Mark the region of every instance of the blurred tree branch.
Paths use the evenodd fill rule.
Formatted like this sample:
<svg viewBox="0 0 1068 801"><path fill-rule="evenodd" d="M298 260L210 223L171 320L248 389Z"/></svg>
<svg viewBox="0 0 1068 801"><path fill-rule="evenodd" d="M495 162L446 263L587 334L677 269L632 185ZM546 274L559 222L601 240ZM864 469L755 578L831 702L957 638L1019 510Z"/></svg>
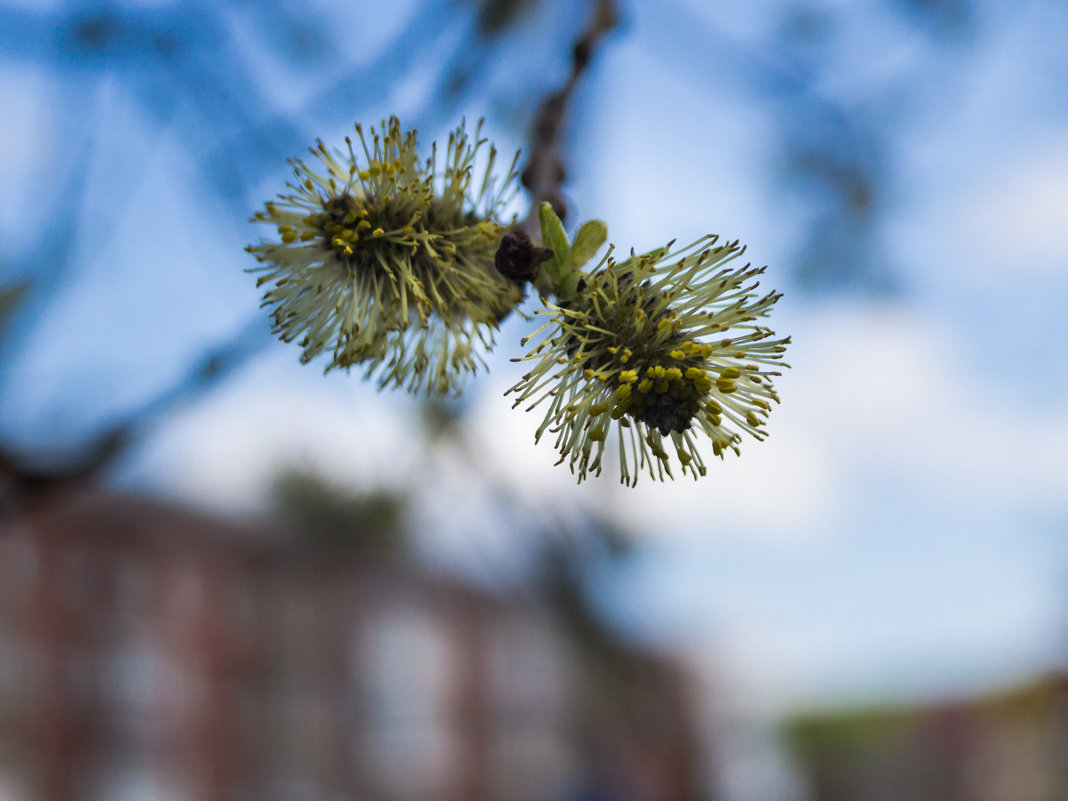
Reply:
<svg viewBox="0 0 1068 801"><path fill-rule="evenodd" d="M529 191L532 203L524 227L532 231L537 229L537 210L541 201L551 202L562 221L566 215L566 204L563 197L562 186L566 177L564 162L558 151L560 144L560 132L573 91L587 69L602 38L618 24L618 12L614 0L595 0L590 21L573 44L571 57L572 63L570 75L563 87L549 95L541 104L534 120L530 158L521 173L522 184Z"/></svg>
<svg viewBox="0 0 1068 801"><path fill-rule="evenodd" d="M216 385L220 379L237 369L272 340L268 337L266 323L258 315L234 337L213 348L203 355L182 380L166 388L151 400L96 436L90 444L76 453L49 458L39 454L24 454L0 443L0 479L8 486L0 487L3 506L37 492L60 489L92 482L99 479L130 447L154 420Z"/></svg>

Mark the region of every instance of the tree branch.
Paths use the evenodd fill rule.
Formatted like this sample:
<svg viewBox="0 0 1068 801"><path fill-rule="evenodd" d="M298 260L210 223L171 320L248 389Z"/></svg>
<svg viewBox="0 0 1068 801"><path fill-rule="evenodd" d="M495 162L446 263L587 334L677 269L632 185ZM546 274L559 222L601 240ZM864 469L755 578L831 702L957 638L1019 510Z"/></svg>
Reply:
<svg viewBox="0 0 1068 801"><path fill-rule="evenodd" d="M543 101L535 118L532 135L533 141L529 160L521 174L521 182L531 195L532 205L523 227L529 231L537 229L537 210L541 201L550 201L561 219L565 219L566 209L562 188L566 175L562 158L558 152L560 132L573 91L590 64L594 51L602 39L619 22L615 0L595 0L592 18L572 47L572 71L563 87L550 95Z"/></svg>

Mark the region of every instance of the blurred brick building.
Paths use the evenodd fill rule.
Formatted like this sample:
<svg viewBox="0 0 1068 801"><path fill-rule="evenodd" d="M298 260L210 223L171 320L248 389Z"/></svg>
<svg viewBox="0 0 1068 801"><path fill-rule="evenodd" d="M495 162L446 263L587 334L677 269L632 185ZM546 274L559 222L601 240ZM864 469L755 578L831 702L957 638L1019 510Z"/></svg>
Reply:
<svg viewBox="0 0 1068 801"><path fill-rule="evenodd" d="M879 708L799 718L789 728L789 737L803 773L808 777L814 801L1060 801L1068 798L1068 675L1059 674L995 694L910 708Z"/></svg>
<svg viewBox="0 0 1068 801"><path fill-rule="evenodd" d="M687 675L669 660L619 643L594 648L552 603L533 597L499 597L430 573L404 557L250 526L244 528L175 506L96 492L64 492L7 515L0 527L0 799L11 801L243 800L552 801L560 800L681 801L701 797Z"/></svg>

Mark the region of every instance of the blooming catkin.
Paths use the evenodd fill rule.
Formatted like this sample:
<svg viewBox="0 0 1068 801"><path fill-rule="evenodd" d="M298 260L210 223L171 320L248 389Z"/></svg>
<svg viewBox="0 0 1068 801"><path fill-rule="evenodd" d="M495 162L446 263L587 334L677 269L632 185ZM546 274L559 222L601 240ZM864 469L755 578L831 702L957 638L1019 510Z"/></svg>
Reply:
<svg viewBox="0 0 1068 801"><path fill-rule="evenodd" d="M325 352L330 358L325 370L358 366L382 385L443 394L457 389L465 376L485 364L481 353L493 346L493 331L522 299L522 290L494 269L494 254L506 227L498 217L515 191L514 160L501 182L494 175L497 152L491 145L479 177L475 177L476 157L485 140L469 140L463 124L451 133L442 161L435 144L427 161L419 161L415 131L403 132L395 117L367 134L356 124L356 140L346 136L346 149L329 149L320 141L311 151L317 162L291 161L296 182L251 219L274 226L276 234L247 248L261 264L249 271L259 274L258 285L268 287L261 304L272 309L273 330L284 342L297 341L305 364Z"/></svg>
<svg viewBox="0 0 1068 801"><path fill-rule="evenodd" d="M781 296L775 293L754 294L763 268L726 266L744 251L736 242L716 246L717 237L707 237L673 252L671 245L617 262L608 254L592 272L584 276L577 292L548 309L549 322L535 333L546 335L524 358L536 364L510 391L518 395L515 406L549 404L536 437L548 430L556 434L556 448L580 482L590 474L601 474L603 453L613 427L616 431L622 484L633 485L644 470L655 479L671 478L672 450L683 472L699 477L707 471L698 448L700 433L710 439L714 455L722 457L727 450L738 452L743 432L761 440L771 404L780 401L771 383L789 339L774 339L774 333L759 323Z"/></svg>

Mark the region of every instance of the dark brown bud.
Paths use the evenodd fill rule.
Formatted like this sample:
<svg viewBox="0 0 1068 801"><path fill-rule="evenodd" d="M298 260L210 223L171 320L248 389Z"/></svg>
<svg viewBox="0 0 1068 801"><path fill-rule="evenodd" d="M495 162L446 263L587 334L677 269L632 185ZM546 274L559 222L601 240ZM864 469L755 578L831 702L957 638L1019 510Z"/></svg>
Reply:
<svg viewBox="0 0 1068 801"><path fill-rule="evenodd" d="M553 257L552 249L535 246L530 235L521 229L504 234L495 256L495 264L498 271L505 277L518 283L534 281L537 276L540 263Z"/></svg>

